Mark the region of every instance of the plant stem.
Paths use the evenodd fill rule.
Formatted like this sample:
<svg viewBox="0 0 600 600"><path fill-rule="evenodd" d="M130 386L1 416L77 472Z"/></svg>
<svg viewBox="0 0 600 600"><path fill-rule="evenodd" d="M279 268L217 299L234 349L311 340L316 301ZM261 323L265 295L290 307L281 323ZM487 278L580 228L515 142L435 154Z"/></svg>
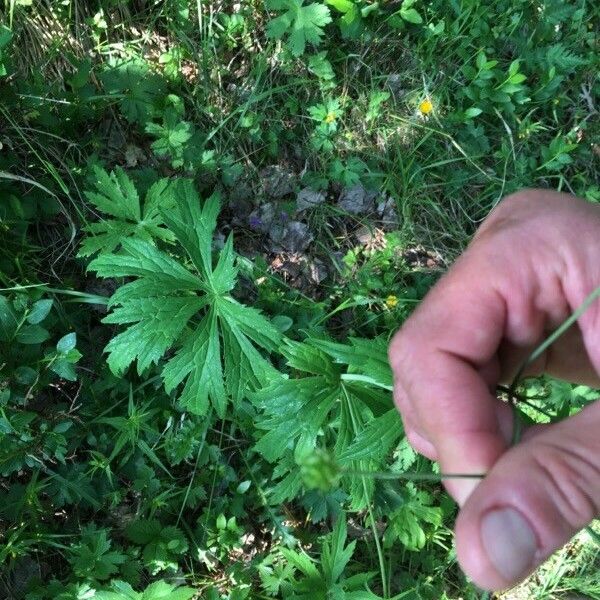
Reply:
<svg viewBox="0 0 600 600"><path fill-rule="evenodd" d="M439 482L445 479L461 479L465 478L476 479L481 479L485 478L486 474L439 473L441 474L431 473L411 473L407 472L403 473L376 471L366 471L342 470L342 476L354 476L367 477L384 480L401 480L416 481Z"/></svg>
<svg viewBox="0 0 600 600"><path fill-rule="evenodd" d="M508 390L509 399L517 397L515 391L524 372L527 367L541 356L557 339L569 329L600 295L600 286L599 286L589 294L581 305L549 336L539 345L534 350L520 366ZM522 432L522 421L520 417L520 412L517 407L513 405L513 427L512 445L516 444L520 441ZM589 525L586 530L596 544L600 547L600 536Z"/></svg>
<svg viewBox="0 0 600 600"><path fill-rule="evenodd" d="M573 313L570 317L565 320L553 333L536 348L520 366L508 390L509 397L515 397L515 390L526 368L543 354L548 348L552 344L574 324L579 318L600 295L600 286L595 289Z"/></svg>

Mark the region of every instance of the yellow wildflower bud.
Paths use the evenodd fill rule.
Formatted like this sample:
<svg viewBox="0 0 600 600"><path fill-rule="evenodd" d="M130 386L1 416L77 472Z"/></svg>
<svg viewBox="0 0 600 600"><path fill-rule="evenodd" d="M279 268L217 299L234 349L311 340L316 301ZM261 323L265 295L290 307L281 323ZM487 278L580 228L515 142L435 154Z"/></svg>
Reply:
<svg viewBox="0 0 600 600"><path fill-rule="evenodd" d="M324 119L325 123L329 123L327 124L334 122L336 118L336 114L333 112L329 112Z"/></svg>
<svg viewBox="0 0 600 600"><path fill-rule="evenodd" d="M433 105L431 101L432 100L426 99L419 104L419 110L422 115L426 115L430 114L433 110Z"/></svg>
<svg viewBox="0 0 600 600"><path fill-rule="evenodd" d="M398 303L398 298L394 295L389 295L386 300L385 302L386 306L390 309L392 309L396 307Z"/></svg>

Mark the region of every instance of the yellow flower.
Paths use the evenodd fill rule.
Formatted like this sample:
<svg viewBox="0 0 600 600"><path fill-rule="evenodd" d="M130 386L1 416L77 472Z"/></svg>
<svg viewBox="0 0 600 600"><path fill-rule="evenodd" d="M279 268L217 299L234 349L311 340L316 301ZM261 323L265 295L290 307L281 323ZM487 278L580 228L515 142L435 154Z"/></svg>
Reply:
<svg viewBox="0 0 600 600"><path fill-rule="evenodd" d="M334 122L337 116L335 112L331 111L332 112L328 112L324 120L327 124Z"/></svg>
<svg viewBox="0 0 600 600"><path fill-rule="evenodd" d="M428 99L423 100L419 105L419 110L422 115L426 115L430 114L433 110L433 105L430 99L426 98Z"/></svg>
<svg viewBox="0 0 600 600"><path fill-rule="evenodd" d="M386 299L385 303L388 308L392 309L396 307L398 303L398 298L394 295L389 295Z"/></svg>

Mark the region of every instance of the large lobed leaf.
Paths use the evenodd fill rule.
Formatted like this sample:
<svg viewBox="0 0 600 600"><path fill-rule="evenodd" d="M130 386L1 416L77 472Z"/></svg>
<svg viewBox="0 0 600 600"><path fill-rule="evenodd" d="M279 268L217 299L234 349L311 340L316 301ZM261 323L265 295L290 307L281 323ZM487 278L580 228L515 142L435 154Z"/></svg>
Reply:
<svg viewBox="0 0 600 600"><path fill-rule="evenodd" d="M85 257L101 252L113 252L123 240L134 237L151 243L155 239L170 241L174 239L173 233L164 227L159 211L160 206L165 208L174 204L175 195L173 188L174 184L167 179L162 179L151 186L146 195L143 207L134 184L120 167L109 173L99 167L94 167L94 191L85 191L85 196L95 208L106 216L102 220L86 225L83 230L88 234L81 245L78 256Z"/></svg>
<svg viewBox="0 0 600 600"><path fill-rule="evenodd" d="M348 345L325 339L308 338L304 343L287 340L280 350L286 358L288 367L292 370L290 377L276 377L265 387L249 396L261 413L255 426L262 431L254 448L268 461L276 464L273 477L277 482L272 489L270 502L285 500L299 493L302 485L299 470L325 447L331 452L332 460L341 467L350 471L361 472L385 468L392 451L403 438L403 428L399 417L391 406L391 373L383 340L365 340L351 339ZM352 509L362 510L369 502L374 490L373 480L351 474L342 477L341 485L352 499Z"/></svg>
<svg viewBox="0 0 600 600"><path fill-rule="evenodd" d="M175 202L166 209L155 207L174 239L180 243L190 260L189 266L158 248L153 242L136 238L122 239L120 252L103 252L87 267L101 277L133 278L118 289L108 302L112 312L104 319L105 323L128 326L125 330L112 339L106 347L109 367L116 374L121 376L135 360L140 374L152 365L157 365L169 350L175 349L175 353L164 365L162 374L166 390L170 392L183 385L179 400L182 407L197 414L205 414L211 405L220 416L224 416L229 399L236 403L250 390L258 388L278 373L259 350L274 351L280 343L280 333L258 310L243 305L228 295L235 285L237 274L232 238L228 239L213 267L212 239L219 209L219 198L213 195L202 204L191 181L180 180L169 188ZM112 200L117 206L103 204L113 214L136 214L134 190L127 188L127 193ZM121 207L127 197L129 207Z"/></svg>
<svg viewBox="0 0 600 600"><path fill-rule="evenodd" d="M323 27L332 21L329 9L322 4L316 3L304 5L304 0L267 0L267 6L269 10L286 11L270 21L267 27L267 33L269 37L276 39L286 38L286 42L293 55L297 57L305 53L306 43L317 46L320 42L324 34Z"/></svg>

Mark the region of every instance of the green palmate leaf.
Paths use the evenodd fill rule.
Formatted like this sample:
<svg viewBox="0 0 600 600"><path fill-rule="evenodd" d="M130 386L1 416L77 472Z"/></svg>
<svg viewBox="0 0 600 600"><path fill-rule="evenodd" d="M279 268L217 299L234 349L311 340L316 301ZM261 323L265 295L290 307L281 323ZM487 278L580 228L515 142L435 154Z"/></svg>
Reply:
<svg viewBox="0 0 600 600"><path fill-rule="evenodd" d="M81 542L72 548L70 561L76 575L85 578L91 577L100 580L108 579L112 575L118 571L120 565L125 562L126 556L119 552L111 550L112 544L108 537L108 533L106 529L97 530L93 524L83 529Z"/></svg>
<svg viewBox="0 0 600 600"><path fill-rule="evenodd" d="M147 520L143 519L130 523L125 530L126 537L135 543L144 546L143 555L145 564L154 574L164 570L177 568L177 557L185 553L188 549L188 543L182 531L176 527L169 526L165 527L157 520Z"/></svg>
<svg viewBox="0 0 600 600"><path fill-rule="evenodd" d="M347 535L346 519L344 514L343 518L339 517L329 539L323 545L322 555L321 559L323 572L329 585L333 585L339 580L354 552L356 541L351 542L348 546L345 546Z"/></svg>
<svg viewBox="0 0 600 600"><path fill-rule="evenodd" d="M188 587L181 587L177 588L175 585L162 581L158 581L151 584L142 592L136 592L129 583L117 580L112 582L111 587L111 591L100 591L89 597L95 600L191 600L197 592L193 589Z"/></svg>
<svg viewBox="0 0 600 600"><path fill-rule="evenodd" d="M399 442L403 435L403 426L396 409L392 409L367 424L363 430L359 433L351 444L339 455L338 460L342 463L352 460L375 459L382 460L395 444Z"/></svg>
<svg viewBox="0 0 600 600"><path fill-rule="evenodd" d="M174 358L169 361L163 370L165 389L169 392L173 391L182 381L187 380L179 399L182 405L195 414L205 414L211 397L218 414L223 415L227 402L227 398L223 378L220 341L216 314L213 308L203 319L194 332L180 349Z"/></svg>
<svg viewBox="0 0 600 600"><path fill-rule="evenodd" d="M103 322L119 324L135 323L122 333L113 338L106 347L109 357L108 362L112 371L117 374L122 374L135 358L137 361L137 369L140 374L159 360L181 334L187 323L206 303L204 299L196 297L171 297L164 295L151 297L133 299L113 311Z"/></svg>
<svg viewBox="0 0 600 600"><path fill-rule="evenodd" d="M313 73L320 79L326 81L334 80L335 76L332 65L327 58L327 52L323 51L309 57L308 62L308 70Z"/></svg>
<svg viewBox="0 0 600 600"><path fill-rule="evenodd" d="M309 490L302 496L300 501L309 516L311 522L316 523L323 521L327 519L334 520L338 518L341 512L341 508L347 498L347 494L339 488L325 492L318 490ZM272 494L270 500L274 503Z"/></svg>
<svg viewBox="0 0 600 600"><path fill-rule="evenodd" d="M336 363L348 365L348 373L364 375L371 380L371 385L376 385L383 388L390 388L393 383L392 372L387 357L387 342L382 337L371 339L350 338L350 345L336 343L328 340L312 339L311 343L332 357Z"/></svg>
<svg viewBox="0 0 600 600"><path fill-rule="evenodd" d="M263 411L264 419L258 423L258 427L266 431L254 448L272 463L281 458L288 447L293 447L298 464L315 449L318 433L328 414L334 406L340 394L338 385L339 377L329 357L317 349L302 343L288 341L282 350L292 368L299 369L314 375L297 379L286 379L281 377L259 392L252 395L252 399Z"/></svg>
<svg viewBox="0 0 600 600"><path fill-rule="evenodd" d="M188 253L195 266L206 281L210 281L213 275L212 262L212 238L216 225L216 220L219 212L220 202L218 195L213 194L202 205L200 202L192 182L188 180L181 180L177 191L179 200L176 211L170 212L163 212L163 216L170 230L174 232L178 241ZM230 287L221 291L230 291Z"/></svg>
<svg viewBox="0 0 600 600"><path fill-rule="evenodd" d="M202 281L177 261L147 242L135 239L123 241L121 254L104 253L90 263L88 269L96 271L99 276L106 277L139 277L143 280L134 282L135 286L126 283L128 302L143 290L146 292L152 287L163 295L171 295L176 292L184 292L197 291L203 289ZM123 299L118 294L117 299L111 298L108 306L113 306L118 303L123 303Z"/></svg>
<svg viewBox="0 0 600 600"><path fill-rule="evenodd" d="M279 480L272 490L270 501L285 499L300 491L302 484L308 489L330 490L340 483L352 498L353 508L364 508L374 490L373 480L348 474L340 480L324 462L315 459L328 454L321 449L326 448L331 452L332 465L339 464L350 471L365 473L383 467L389 451L402 437L401 423L394 410L390 410L391 394L387 389L377 389L392 381L384 345L380 340L369 342L354 339L351 346L320 339L309 339L304 343L287 341L281 349L292 372L290 379L282 377L273 379L268 386L250 396L261 412L256 428L264 430L254 448L269 462L277 462L273 477ZM359 374L354 375L349 372L358 370ZM373 421L373 415L382 415Z"/></svg>
<svg viewBox="0 0 600 600"><path fill-rule="evenodd" d="M347 537L346 514L340 513L336 521L333 531L323 538L321 558L319 562L314 561L305 553L290 549L282 548L281 552L287 563L295 571L294 576L281 584L282 596L286 598L293 598L297 600L324 600L328 598L360 600L381 600L381 597L369 591L367 587L369 580L373 578L374 573L361 573L348 577L344 577L348 565L355 551L356 540L346 545Z"/></svg>
<svg viewBox="0 0 600 600"><path fill-rule="evenodd" d="M389 526L384 535L384 543L388 548L398 539L407 549L415 551L421 550L426 543L428 531L433 531L442 524L442 508L432 506L432 498L428 493L417 491L413 483L408 483L404 490L405 498L402 504L391 516Z"/></svg>
<svg viewBox="0 0 600 600"><path fill-rule="evenodd" d="M318 45L324 33L323 27L332 21L329 9L324 5L317 3L304 5L302 0L267 0L267 9L274 11L285 11L283 14L271 20L267 27L267 33L271 38L278 39L286 38L287 45L294 56L300 56L305 53L306 44Z"/></svg>
<svg viewBox="0 0 600 600"><path fill-rule="evenodd" d="M279 380L252 397L263 410L264 418L256 426L266 431L254 448L272 463L282 457L289 446L294 447L297 462L315 449L319 431L327 415L337 401L337 391L332 392L321 377L309 377L298 380Z"/></svg>
<svg viewBox="0 0 600 600"><path fill-rule="evenodd" d="M285 548L282 548L281 551L283 555L289 563L307 577L316 579L320 578L320 574L315 564L308 555Z"/></svg>
<svg viewBox="0 0 600 600"><path fill-rule="evenodd" d="M101 221L89 224L83 229L89 234L84 240L79 251L79 256L90 256L100 251L111 252L125 239L132 237L150 242L156 239L168 241L173 239L173 234L164 227L159 211L163 208L167 210L174 205L175 192L172 188L177 185L167 179L160 180L149 189L142 209L137 191L133 183L122 169L118 168L110 174L98 167L94 167L95 191L86 191L86 197L99 211L108 216Z"/></svg>
<svg viewBox="0 0 600 600"><path fill-rule="evenodd" d="M196 591L193 588L185 587L175 589L174 585L163 581L159 581L149 585L142 595L141 600L189 600L196 595Z"/></svg>
<svg viewBox="0 0 600 600"><path fill-rule="evenodd" d="M205 161L203 155L210 151L205 150L203 144L204 138L192 123L183 120L182 112L176 108L170 107L164 111L162 126L156 123L147 123L146 132L158 138L152 144L152 148L157 156L169 158L173 168L183 167L187 169L204 165Z"/></svg>
<svg viewBox="0 0 600 600"><path fill-rule="evenodd" d="M212 405L220 416L224 416L229 398L237 403L248 390L256 389L278 373L257 348L272 351L279 345L281 336L275 327L255 309L244 306L229 296L237 277L232 239L228 239L217 260L213 266L212 240L219 208L218 196L212 196L202 204L190 180L183 180L170 188L175 197L176 207L160 213L171 235L182 245L191 260L191 270L150 242L134 238L122 240L120 253L101 253L88 267L102 277L123 277L134 278L116 291L108 303L112 311L103 322L129 326L110 341L106 348L109 366L119 376L136 360L139 373L158 363L168 350L175 349L175 353L164 366L162 374L166 390L170 393L183 384L179 400L182 407L197 414L205 414Z"/></svg>
<svg viewBox="0 0 600 600"><path fill-rule="evenodd" d="M163 80L151 71L146 61L140 58L121 60L106 68L100 77L107 94L116 96L119 100L120 109L128 121L143 123L147 122L153 114L157 100L163 92Z"/></svg>

